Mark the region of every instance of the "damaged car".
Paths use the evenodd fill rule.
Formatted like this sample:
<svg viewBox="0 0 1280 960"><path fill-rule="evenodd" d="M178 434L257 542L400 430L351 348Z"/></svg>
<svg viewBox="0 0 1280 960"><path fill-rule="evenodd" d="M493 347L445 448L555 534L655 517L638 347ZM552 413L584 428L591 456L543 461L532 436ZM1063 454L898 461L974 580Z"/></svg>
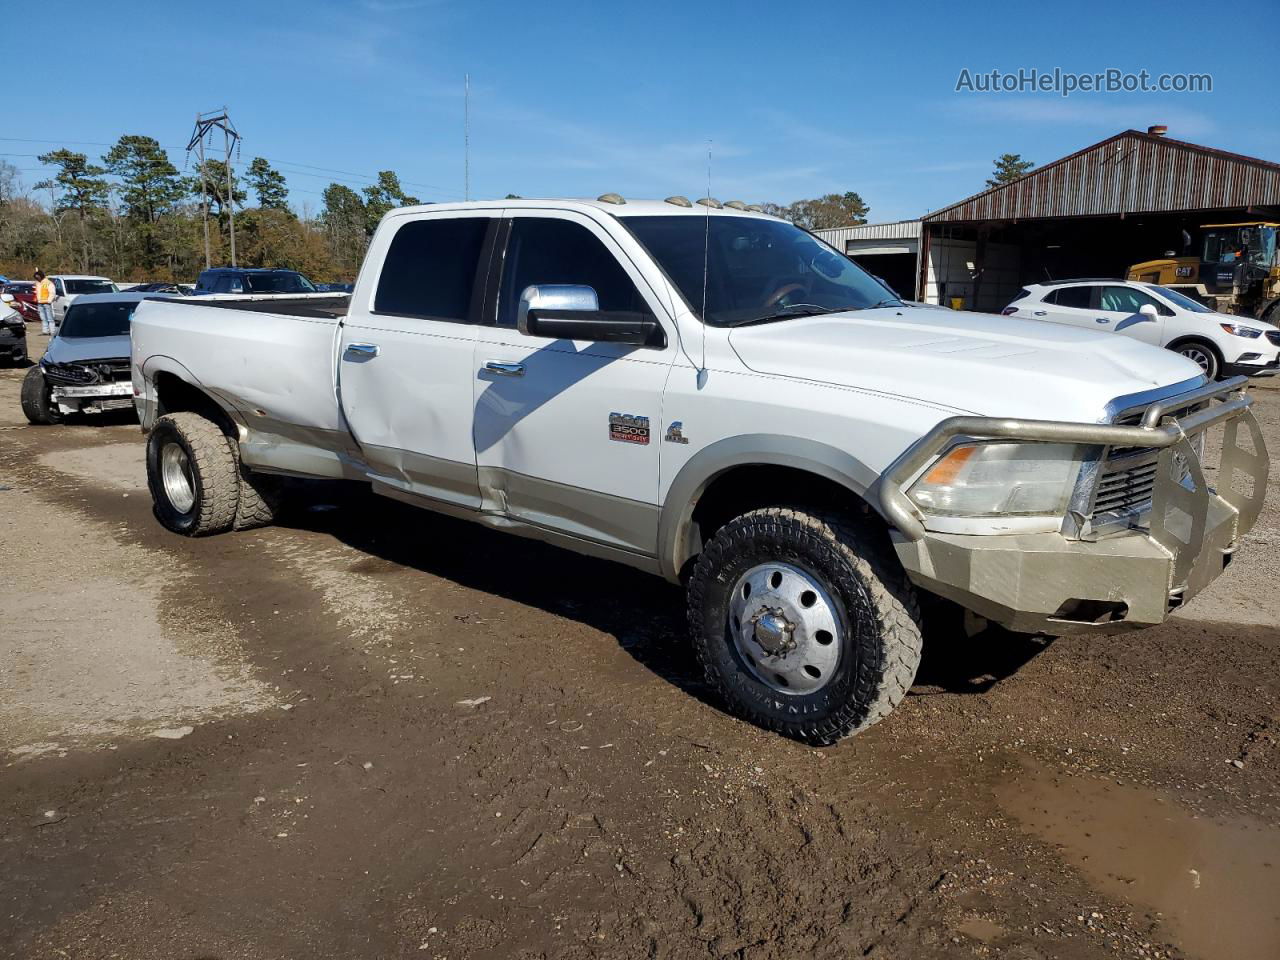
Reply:
<svg viewBox="0 0 1280 960"><path fill-rule="evenodd" d="M16 366L25 362L27 355L27 343L25 323L21 314L17 311L15 298L11 293L0 294L0 360L6 360L12 365Z"/></svg>
<svg viewBox="0 0 1280 960"><path fill-rule="evenodd" d="M130 320L139 303L147 299L165 299L163 295L122 293L80 295L71 305L39 364L30 368L22 384L21 403L24 414L33 425L51 425L61 422L66 416L77 413L92 414L133 408L130 362Z"/></svg>

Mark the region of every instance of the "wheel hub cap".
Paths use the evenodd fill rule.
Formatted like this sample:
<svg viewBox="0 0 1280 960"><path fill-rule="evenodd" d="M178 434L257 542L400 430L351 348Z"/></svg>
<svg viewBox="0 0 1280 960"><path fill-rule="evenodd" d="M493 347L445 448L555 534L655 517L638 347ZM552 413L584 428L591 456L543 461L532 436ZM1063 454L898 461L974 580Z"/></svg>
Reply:
<svg viewBox="0 0 1280 960"><path fill-rule="evenodd" d="M736 581L730 598L728 631L741 661L756 678L775 692L791 696L812 693L824 687L833 677L839 660L844 626L841 610L818 578L791 564L767 563L751 568Z"/></svg>
<svg viewBox="0 0 1280 960"><path fill-rule="evenodd" d="M795 647L793 636L795 624L787 620L780 609L768 610L761 609L752 615L751 619L754 623L754 637L756 641L767 654L774 655L784 654Z"/></svg>

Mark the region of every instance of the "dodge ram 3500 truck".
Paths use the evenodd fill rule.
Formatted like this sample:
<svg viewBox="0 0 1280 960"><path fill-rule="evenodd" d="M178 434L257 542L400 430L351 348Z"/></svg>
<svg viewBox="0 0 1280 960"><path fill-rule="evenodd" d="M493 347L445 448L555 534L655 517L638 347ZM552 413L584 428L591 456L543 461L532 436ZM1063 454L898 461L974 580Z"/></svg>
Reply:
<svg viewBox="0 0 1280 960"><path fill-rule="evenodd" d="M1221 573L1261 509L1269 461L1241 379L1211 385L1191 360L1134 340L1014 318L913 307L808 232L735 203L633 202L609 194L597 201L520 200L412 207L389 212L376 232L349 303L185 299L140 305L132 325L132 386L147 442L148 477L158 520L174 532L195 536L266 523L275 515L279 476L360 479L384 495L612 560L686 585L691 636L708 679L732 711L756 723L813 743L828 743L880 720L904 697L920 661L921 599L1020 631L1057 635L1155 625ZM1225 434L1216 490L1199 462L1206 430Z"/></svg>

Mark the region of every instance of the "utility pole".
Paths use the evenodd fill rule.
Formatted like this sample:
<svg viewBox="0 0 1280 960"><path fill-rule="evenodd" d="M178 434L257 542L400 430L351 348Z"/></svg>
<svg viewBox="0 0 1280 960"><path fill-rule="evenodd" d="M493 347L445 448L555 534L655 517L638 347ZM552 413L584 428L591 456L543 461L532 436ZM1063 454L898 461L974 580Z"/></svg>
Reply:
<svg viewBox="0 0 1280 960"><path fill-rule="evenodd" d="M464 74L464 200L469 201L470 197L469 178L469 74Z"/></svg>
<svg viewBox="0 0 1280 960"><path fill-rule="evenodd" d="M224 141L224 161L226 169L226 205L229 215L230 257L232 266L237 266L234 225L235 206L232 158L233 146L238 157L241 137L231 120L225 106L219 110L196 114L193 133L187 146L188 155L194 149L197 153L201 180L202 208L206 269L211 266L210 248L208 228L208 201L207 172L205 166L205 140L210 137L214 129L222 130Z"/></svg>

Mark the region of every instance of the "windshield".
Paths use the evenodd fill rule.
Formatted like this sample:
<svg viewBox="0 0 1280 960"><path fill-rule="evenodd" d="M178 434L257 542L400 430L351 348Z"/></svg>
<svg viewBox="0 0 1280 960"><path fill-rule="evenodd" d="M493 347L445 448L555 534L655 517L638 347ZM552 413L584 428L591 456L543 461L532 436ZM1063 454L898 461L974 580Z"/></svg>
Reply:
<svg viewBox="0 0 1280 960"><path fill-rule="evenodd" d="M316 288L310 281L300 274L291 272L281 272L264 274L245 274L243 280L246 292L257 293L311 293L316 292Z"/></svg>
<svg viewBox="0 0 1280 960"><path fill-rule="evenodd" d="M1215 312L1199 302L1194 300L1175 290L1161 286L1154 286L1150 288L1178 307L1195 313L1210 313Z"/></svg>
<svg viewBox="0 0 1280 960"><path fill-rule="evenodd" d="M64 281L67 293L73 295L119 292L115 284L107 280L95 279L68 279Z"/></svg>
<svg viewBox="0 0 1280 960"><path fill-rule="evenodd" d="M128 335L131 315L137 306L137 302L115 302L111 303L74 303L69 307L58 333L59 337L68 339L119 336Z"/></svg>
<svg viewBox="0 0 1280 960"><path fill-rule="evenodd" d="M796 226L779 221L744 217L675 215L671 216L637 216L620 218L675 284L696 316L701 314L704 295L704 259L707 266L705 280L706 322L719 327L794 316L901 303L895 294L848 259Z"/></svg>

